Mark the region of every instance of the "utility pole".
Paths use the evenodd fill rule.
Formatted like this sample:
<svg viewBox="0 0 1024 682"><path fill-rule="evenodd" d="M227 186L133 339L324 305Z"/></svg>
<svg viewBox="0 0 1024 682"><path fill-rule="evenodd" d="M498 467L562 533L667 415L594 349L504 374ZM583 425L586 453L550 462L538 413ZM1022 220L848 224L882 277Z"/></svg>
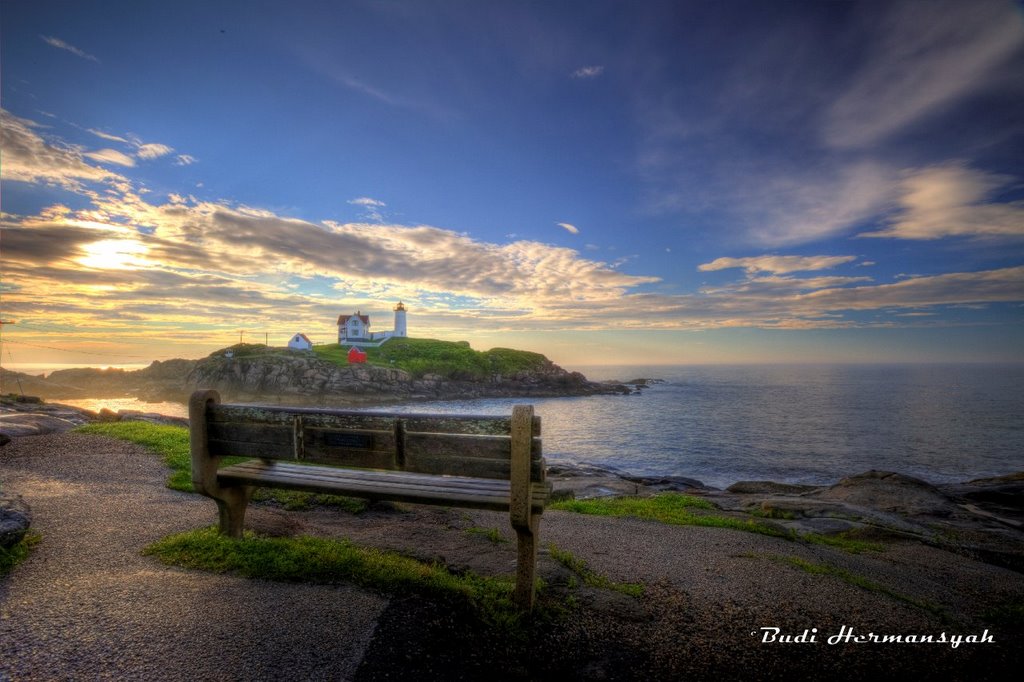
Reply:
<svg viewBox="0 0 1024 682"><path fill-rule="evenodd" d="M17 324L12 320L0 320L0 330L2 330L3 325ZM23 398L24 396L24 391L20 381L20 377L15 376L19 387L19 392ZM2 361L2 347L0 347L0 361ZM2 343L2 334L0 334L0 343ZM8 355L12 357L10 352L8 347Z"/></svg>
<svg viewBox="0 0 1024 682"><path fill-rule="evenodd" d="M242 344L243 340L244 330L239 330L239 344Z"/></svg>
<svg viewBox="0 0 1024 682"><path fill-rule="evenodd" d="M269 335L266 331L265 334L265 346L269 347Z"/></svg>

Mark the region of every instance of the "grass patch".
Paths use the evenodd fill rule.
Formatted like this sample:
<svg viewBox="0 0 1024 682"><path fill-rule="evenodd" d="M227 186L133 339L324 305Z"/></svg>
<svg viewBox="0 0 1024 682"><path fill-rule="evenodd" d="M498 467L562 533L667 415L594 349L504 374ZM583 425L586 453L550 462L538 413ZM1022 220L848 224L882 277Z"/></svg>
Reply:
<svg viewBox="0 0 1024 682"><path fill-rule="evenodd" d="M788 565L814 575L825 575L837 578L849 584L871 592L882 594L896 600L929 612L945 621L951 620L949 615L944 608L931 602L904 595L865 577L837 567L826 564L819 564L794 556L769 555L768 559Z"/></svg>
<svg viewBox="0 0 1024 682"><path fill-rule="evenodd" d="M191 480L191 460L188 428L183 426L161 425L140 421L117 421L86 424L77 428L77 432L106 436L142 445L160 455L165 463L171 470L167 483L168 488L185 492L195 492ZM316 494L295 491L261 488L256 491L252 500L274 502L289 510L307 509L315 505L327 505L355 513L365 510L367 504L365 500L334 495ZM222 459L222 467L244 461L248 458L230 457Z"/></svg>
<svg viewBox="0 0 1024 682"><path fill-rule="evenodd" d="M484 352L473 350L467 342L453 342L430 339L404 338L392 338L381 346L365 348L368 364L403 369L418 378L428 374L435 374L450 380L478 380L487 379L497 375L510 376L520 372L539 369L546 364L547 358L543 354L504 348L495 348ZM314 353L322 359L341 366L347 366L348 345L328 344L314 347Z"/></svg>
<svg viewBox="0 0 1024 682"><path fill-rule="evenodd" d="M582 500L569 499L556 501L550 504L549 508L584 514L641 518L676 525L687 525L724 528L745 531L798 542L828 546L850 553L882 552L887 549L884 544L857 539L852 532L829 535L810 533L801 535L793 531L758 521L757 518L781 518L770 513L753 513L751 520L706 512L717 509L709 500L694 496L676 493L663 493L652 497L613 497Z"/></svg>
<svg viewBox="0 0 1024 682"><path fill-rule="evenodd" d="M703 498L675 493L663 493L652 497L616 497L585 500L565 500L552 503L549 508L585 514L605 516L632 517L657 521L669 524L702 526L726 528L791 539L793 534L752 519L741 519L714 514L702 513L717 508Z"/></svg>
<svg viewBox="0 0 1024 682"><path fill-rule="evenodd" d="M466 534L482 536L494 544L499 544L508 542L508 540L502 535L498 529L494 528L470 527L465 530Z"/></svg>
<svg viewBox="0 0 1024 682"><path fill-rule="evenodd" d="M758 518L776 519L787 520L792 520L796 519L796 514L793 512L781 510L773 508L766 509L753 509L746 512L751 516Z"/></svg>
<svg viewBox="0 0 1024 682"><path fill-rule="evenodd" d="M0 547L0 577L7 575L15 566L26 558L30 552L42 539L38 533L28 532L19 542L8 548Z"/></svg>
<svg viewBox="0 0 1024 682"><path fill-rule="evenodd" d="M310 537L282 538L263 538L247 532L241 540L235 540L221 535L212 527L169 536L145 548L143 553L157 558L166 564L221 573L235 573L246 577L288 582L338 583L346 582L391 593L414 592L462 602L474 608L492 625L507 627L517 625L520 616L513 602L514 584L511 580L480 576L469 572L457 575L436 564L429 564L392 552L358 546L350 541Z"/></svg>
<svg viewBox="0 0 1024 682"><path fill-rule="evenodd" d="M644 586L639 583L617 583L602 575L592 570L582 558L577 557L567 550L562 550L553 544L549 544L548 548L552 557L582 580L585 585L598 588L611 590L637 598L642 597L644 593ZM569 588L576 586L570 583Z"/></svg>
<svg viewBox="0 0 1024 682"><path fill-rule="evenodd" d="M888 548L882 543L857 539L849 531L833 535L824 535L813 533L807 533L799 536L800 540L813 544L823 545L833 547L852 554L859 554L869 552L885 552Z"/></svg>

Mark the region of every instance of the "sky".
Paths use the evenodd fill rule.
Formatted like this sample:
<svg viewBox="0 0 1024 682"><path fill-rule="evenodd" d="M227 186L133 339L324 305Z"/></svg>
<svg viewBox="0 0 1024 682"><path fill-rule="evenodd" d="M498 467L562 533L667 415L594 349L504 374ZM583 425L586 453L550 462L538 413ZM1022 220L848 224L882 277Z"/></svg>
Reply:
<svg viewBox="0 0 1024 682"><path fill-rule="evenodd" d="M374 332L391 329L394 304L405 302L410 336L469 341L478 350L499 346L541 351L561 365L831 362L1022 362L1024 354L1024 5L1008 0L561 2L372 0L339 2L6 0L0 6L0 110L0 309L3 366L133 364L178 357L197 358L241 340L282 346L298 331L320 344L336 341L339 314L369 313Z"/></svg>

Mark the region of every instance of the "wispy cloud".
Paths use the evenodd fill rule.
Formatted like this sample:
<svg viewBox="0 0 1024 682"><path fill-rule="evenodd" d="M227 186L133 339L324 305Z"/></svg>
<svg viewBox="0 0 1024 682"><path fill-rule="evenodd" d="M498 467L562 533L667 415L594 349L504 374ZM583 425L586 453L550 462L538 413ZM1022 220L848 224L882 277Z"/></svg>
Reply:
<svg viewBox="0 0 1024 682"><path fill-rule="evenodd" d="M174 165L181 166L190 165L197 162L196 158L190 155L186 154L180 154L175 157Z"/></svg>
<svg viewBox="0 0 1024 682"><path fill-rule="evenodd" d="M579 234L579 230L576 226L569 223L561 222L555 224L568 232L575 235Z"/></svg>
<svg viewBox="0 0 1024 682"><path fill-rule="evenodd" d="M856 147L874 143L963 96L983 88L991 82L992 70L1024 44L1024 23L1015 4L998 0L976 0L966 3L955 0L935 0L926 7L916 2L894 2L879 22L880 29L867 44L867 59L843 93L828 110L824 128L825 141L837 147Z"/></svg>
<svg viewBox="0 0 1024 682"><path fill-rule="evenodd" d="M102 163L110 163L127 167L135 166L135 161L132 157L113 149L102 149L97 151L84 153L84 156L92 160Z"/></svg>
<svg viewBox="0 0 1024 682"><path fill-rule="evenodd" d="M763 256L735 258L731 257L721 257L707 263L698 266L698 271L712 271L735 268L742 268L749 274L764 272L775 274L784 274L802 271L814 271L827 269L856 260L856 256L791 256L767 255Z"/></svg>
<svg viewBox="0 0 1024 682"><path fill-rule="evenodd" d="M961 163L948 163L906 173L900 185L899 210L884 229L862 233L861 237L883 237L920 240L927 240L945 237L1024 237L1024 201L991 202L997 191L1016 183L1013 177L978 170Z"/></svg>
<svg viewBox="0 0 1024 682"><path fill-rule="evenodd" d="M383 210L386 206L386 203L380 200L368 197L359 197L354 199L348 200L349 204L361 207L364 211L363 216L372 221L380 222L384 220Z"/></svg>
<svg viewBox="0 0 1024 682"><path fill-rule="evenodd" d="M605 67L602 65L591 65L587 66L581 67L572 72L571 77L578 79L591 79L600 76L604 71Z"/></svg>
<svg viewBox="0 0 1024 682"><path fill-rule="evenodd" d="M173 148L167 145L158 143L139 143L137 146L136 156L141 159L149 160L165 156L173 152Z"/></svg>
<svg viewBox="0 0 1024 682"><path fill-rule="evenodd" d="M127 144L130 142L126 138L117 136L94 129L88 129L88 132L96 136L107 140Z"/></svg>
<svg viewBox="0 0 1024 682"><path fill-rule="evenodd" d="M86 163L80 151L69 145L44 141L34 130L37 126L34 122L14 116L5 110L0 109L0 146L3 150L3 164L1 169L4 180L35 183L40 182L57 185L74 190L81 189L81 181L97 181L125 179L109 171Z"/></svg>
<svg viewBox="0 0 1024 682"><path fill-rule="evenodd" d="M368 197L358 197L350 200L346 203L371 208L381 208L386 206L386 202Z"/></svg>
<svg viewBox="0 0 1024 682"><path fill-rule="evenodd" d="M43 41L52 46L69 52L81 58L98 63L100 60L96 57L58 38L51 36L40 36Z"/></svg>

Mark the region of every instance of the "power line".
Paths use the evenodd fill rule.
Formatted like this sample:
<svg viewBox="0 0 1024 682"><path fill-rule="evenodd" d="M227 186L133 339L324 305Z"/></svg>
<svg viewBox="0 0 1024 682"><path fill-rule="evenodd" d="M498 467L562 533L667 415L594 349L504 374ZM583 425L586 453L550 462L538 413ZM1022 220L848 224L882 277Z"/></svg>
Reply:
<svg viewBox="0 0 1024 682"><path fill-rule="evenodd" d="M36 344L20 341L5 339L4 343L12 343L37 348L55 350L64 352L104 356L139 358L145 359L153 356L135 355L129 354L79 350ZM169 355L159 356L164 358L173 357Z"/></svg>

